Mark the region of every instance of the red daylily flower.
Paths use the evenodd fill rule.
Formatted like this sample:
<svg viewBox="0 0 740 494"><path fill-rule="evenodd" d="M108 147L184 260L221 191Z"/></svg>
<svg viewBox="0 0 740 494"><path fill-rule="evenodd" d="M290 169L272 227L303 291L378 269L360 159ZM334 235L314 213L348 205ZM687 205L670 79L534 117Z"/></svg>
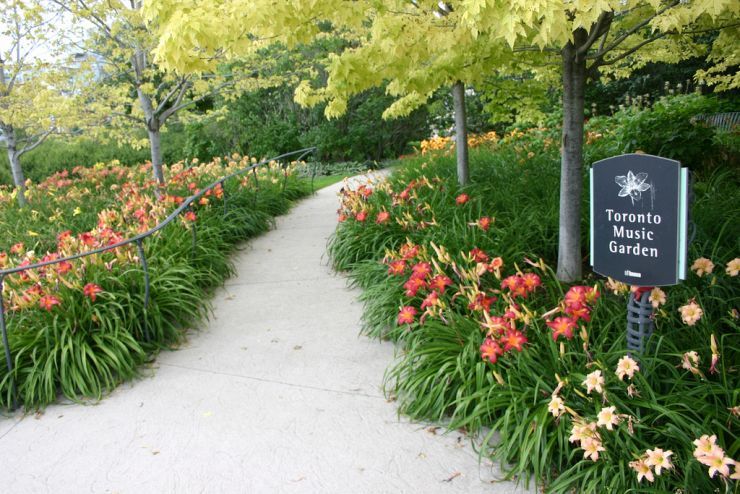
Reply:
<svg viewBox="0 0 740 494"><path fill-rule="evenodd" d="M67 273L72 270L72 265L70 262L66 261L61 261L61 262L57 264L57 269L56 267L57 272L59 275L63 275Z"/></svg>
<svg viewBox="0 0 740 494"><path fill-rule="evenodd" d="M377 214L376 219L376 223L378 224L382 224L388 222L390 218L390 213L386 211L382 211Z"/></svg>
<svg viewBox="0 0 740 494"><path fill-rule="evenodd" d="M0 269L4 268L7 266L8 260L8 254L5 252L0 252Z"/></svg>
<svg viewBox="0 0 740 494"><path fill-rule="evenodd" d="M57 297L52 295L44 295L39 299L39 303L40 307L50 312L54 306L61 304L61 300Z"/></svg>
<svg viewBox="0 0 740 494"><path fill-rule="evenodd" d="M347 219L347 215L342 213L341 212L338 216L338 222L345 222Z"/></svg>
<svg viewBox="0 0 740 494"><path fill-rule="evenodd" d="M563 317L561 316L552 321L547 321L546 323L552 330L552 337L554 341L557 341L558 337L562 335L569 340L573 338L573 331L576 326L576 320L570 317Z"/></svg>
<svg viewBox="0 0 740 494"><path fill-rule="evenodd" d="M411 267L413 273L412 276L424 279L431 273L431 264L428 262L420 262Z"/></svg>
<svg viewBox="0 0 740 494"><path fill-rule="evenodd" d="M527 273L523 275L522 280L524 287L530 292L534 291L538 287L542 285L540 277L536 274L532 273Z"/></svg>
<svg viewBox="0 0 740 494"><path fill-rule="evenodd" d="M480 347L481 356L483 360L487 360L492 363L495 364L499 356L503 355L504 351L501 347L498 342L491 338L486 338L483 343Z"/></svg>
<svg viewBox="0 0 740 494"><path fill-rule="evenodd" d="M462 205L468 202L470 198L469 198L468 194L463 193L463 194L458 195L456 199L456 204L458 205Z"/></svg>
<svg viewBox="0 0 740 494"><path fill-rule="evenodd" d="M472 249L469 254L471 256L475 262L482 263L488 262L489 258L489 257L485 252L480 249L476 247L476 248Z"/></svg>
<svg viewBox="0 0 740 494"><path fill-rule="evenodd" d="M482 293L478 293L475 300L468 305L468 310L490 312L490 305L498 299L495 297L489 297Z"/></svg>
<svg viewBox="0 0 740 494"><path fill-rule="evenodd" d="M512 275L505 278L501 283L501 289L507 289L511 291L515 290L517 287L521 286L522 281L523 281L521 277L517 275Z"/></svg>
<svg viewBox="0 0 740 494"><path fill-rule="evenodd" d="M582 319L586 321L590 321L590 309L585 305L566 305L565 313L572 317L576 321Z"/></svg>
<svg viewBox="0 0 740 494"><path fill-rule="evenodd" d="M23 252L25 247L23 242L19 242L10 247L10 253L15 255L19 254Z"/></svg>
<svg viewBox="0 0 740 494"><path fill-rule="evenodd" d="M513 349L521 352L524 344L528 343L528 340L524 334L520 331L515 329L508 329L505 333L501 340L504 342L504 350L509 351Z"/></svg>
<svg viewBox="0 0 740 494"><path fill-rule="evenodd" d="M586 291L584 286L574 286L569 289L564 298L565 306L580 306L586 304Z"/></svg>
<svg viewBox="0 0 740 494"><path fill-rule="evenodd" d="M71 230L67 230L58 234L56 238L58 243L61 244L71 237Z"/></svg>
<svg viewBox="0 0 740 494"><path fill-rule="evenodd" d="M440 304L439 303L439 296L437 292L433 291L428 295L427 296L422 303L421 308L421 309L425 309L429 307Z"/></svg>
<svg viewBox="0 0 740 494"><path fill-rule="evenodd" d="M400 249L399 253L404 260L408 260L412 259L418 255L419 249L419 245L409 244L404 244Z"/></svg>
<svg viewBox="0 0 740 494"><path fill-rule="evenodd" d="M364 222L367 218L367 212L363 210L363 211L358 212L355 216L355 219L359 222Z"/></svg>
<svg viewBox="0 0 740 494"><path fill-rule="evenodd" d="M79 235L79 238L83 245L84 245L88 247L94 246L95 243L95 239L93 235L89 232L84 232Z"/></svg>
<svg viewBox="0 0 740 494"><path fill-rule="evenodd" d="M373 190L364 185L362 185L357 189L357 193L359 193L363 198L367 199L373 194Z"/></svg>
<svg viewBox="0 0 740 494"><path fill-rule="evenodd" d="M415 321L415 317L417 313L417 311L414 307L410 306L405 306L400 309L397 319L398 325L411 324Z"/></svg>
<svg viewBox="0 0 740 494"><path fill-rule="evenodd" d="M437 275L432 278L429 283L430 288L437 290L440 294L444 294L446 287L452 285L452 281L449 277L442 275Z"/></svg>
<svg viewBox="0 0 740 494"><path fill-rule="evenodd" d="M482 323L482 327L486 329L488 335L500 335L504 334L507 330L514 329L512 326L510 321L502 317L498 316L492 316L486 320L486 322Z"/></svg>
<svg viewBox="0 0 740 494"><path fill-rule="evenodd" d="M195 213L193 211L189 211L185 213L184 218L187 221L191 222L195 222L197 218Z"/></svg>
<svg viewBox="0 0 740 494"><path fill-rule="evenodd" d="M600 296L600 292L596 288L592 287L585 287L585 294L586 302L591 305L592 305L597 301Z"/></svg>
<svg viewBox="0 0 740 494"><path fill-rule="evenodd" d="M406 262L403 260L396 260L389 263L388 272L389 275L401 275L405 273L406 267Z"/></svg>
<svg viewBox="0 0 740 494"><path fill-rule="evenodd" d="M491 225L492 221L493 220L489 217L480 217L477 223L480 228L484 231L488 231Z"/></svg>
<svg viewBox="0 0 740 494"><path fill-rule="evenodd" d="M406 290L405 295L408 297L414 297L420 289L425 288L427 285L425 281L421 278L412 276L403 286Z"/></svg>
<svg viewBox="0 0 740 494"><path fill-rule="evenodd" d="M98 285L91 283L89 283L84 286L83 291L84 295L90 298L92 302L96 301L97 294L102 293L103 289Z"/></svg>

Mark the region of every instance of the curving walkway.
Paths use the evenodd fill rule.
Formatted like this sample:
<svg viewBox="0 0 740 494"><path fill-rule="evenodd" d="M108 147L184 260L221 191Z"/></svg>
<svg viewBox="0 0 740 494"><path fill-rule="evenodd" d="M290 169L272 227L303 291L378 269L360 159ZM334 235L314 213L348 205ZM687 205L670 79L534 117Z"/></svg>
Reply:
<svg viewBox="0 0 740 494"><path fill-rule="evenodd" d="M338 183L299 203L287 216L278 219L278 228L252 241L235 258L239 274L215 294L213 318L181 350L161 354L145 378L122 386L96 405L61 404L48 407L42 415L0 417L0 490L5 494L66 493L446 493L524 493L512 483L492 482L498 472L486 461L479 465L478 456L459 432L448 433L398 418L394 404L386 401L380 388L384 371L393 358L393 346L358 336L361 307L343 278L326 266L325 244L335 225Z"/></svg>

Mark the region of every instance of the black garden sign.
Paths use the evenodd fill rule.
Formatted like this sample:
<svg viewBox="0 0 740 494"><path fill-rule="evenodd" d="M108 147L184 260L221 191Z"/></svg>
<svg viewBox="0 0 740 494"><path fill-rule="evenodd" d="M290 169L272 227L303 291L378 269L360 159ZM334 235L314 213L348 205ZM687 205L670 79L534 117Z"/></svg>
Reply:
<svg viewBox="0 0 740 494"><path fill-rule="evenodd" d="M590 177L591 187L590 215L591 221L591 263L595 272L631 285L646 286L676 285L686 274L687 227L688 219L688 170L674 160L643 154L628 154L605 159L593 164Z"/></svg>

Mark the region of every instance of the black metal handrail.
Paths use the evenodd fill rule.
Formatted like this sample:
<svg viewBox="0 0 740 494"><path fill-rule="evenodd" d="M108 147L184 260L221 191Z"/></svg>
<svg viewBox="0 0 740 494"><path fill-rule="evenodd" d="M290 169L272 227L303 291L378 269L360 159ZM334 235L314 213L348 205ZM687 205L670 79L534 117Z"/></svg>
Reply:
<svg viewBox="0 0 740 494"><path fill-rule="evenodd" d="M12 391L14 398L14 407L17 408L15 380L13 376L13 364L8 341L3 292L5 278L10 275L25 271L74 260L106 252L127 245L136 243L145 281L144 308L144 336L146 341L150 340L146 315L148 307L150 294L150 281L147 261L143 247L143 241L161 230L168 225L183 212L191 207L192 203L200 198L209 191L224 183L231 178L251 172L256 173L257 168L283 159L291 156L298 155L293 161L299 161L309 154L315 151L317 147L309 147L263 160L219 179L185 199L174 211L158 224L150 229L131 238L106 246L64 257L23 266L18 266L0 270L0 325L7 369L11 379ZM285 190L288 174L288 161L282 165L284 173L282 189ZM193 235L193 249L196 248L197 237L195 222L190 227ZM226 214L227 197L225 188L223 188L224 208L224 214Z"/></svg>

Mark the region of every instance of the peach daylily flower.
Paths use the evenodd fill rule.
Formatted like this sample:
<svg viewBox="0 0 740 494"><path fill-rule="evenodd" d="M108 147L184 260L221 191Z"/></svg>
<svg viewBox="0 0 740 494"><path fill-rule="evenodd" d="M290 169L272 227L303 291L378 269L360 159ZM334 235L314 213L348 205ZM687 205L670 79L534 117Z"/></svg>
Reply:
<svg viewBox="0 0 740 494"><path fill-rule="evenodd" d="M698 375L702 373L698 368L700 361L700 357L696 351L692 351L683 353L681 367L686 370L688 370L693 374Z"/></svg>
<svg viewBox="0 0 740 494"><path fill-rule="evenodd" d="M584 459L590 459L595 462L599 459L599 452L606 451L602 444L598 439L594 438L587 438L581 441L581 446L584 451Z"/></svg>
<svg viewBox="0 0 740 494"><path fill-rule="evenodd" d="M737 276L740 271L740 258L736 258L731 261L727 263L726 270L726 274L733 277Z"/></svg>
<svg viewBox="0 0 740 494"><path fill-rule="evenodd" d="M723 452L720 454L716 454L704 456L698 459L701 463L709 467L708 472L709 477L712 478L718 473L723 477L729 477L730 473L729 466L736 464L732 458L728 457Z"/></svg>
<svg viewBox="0 0 740 494"><path fill-rule="evenodd" d="M650 483L654 481L654 476L651 467L646 463L644 459L640 459L635 461L630 462L629 465L635 471L637 475L638 482L641 482L643 478L647 479Z"/></svg>
<svg viewBox="0 0 740 494"><path fill-rule="evenodd" d="M613 406L602 408L598 415L597 425L606 427L607 430L613 430L613 426L620 424L620 419L616 412L616 408L617 407Z"/></svg>
<svg viewBox="0 0 740 494"><path fill-rule="evenodd" d="M734 461L733 459L734 471L732 475L730 475L730 479L735 480L740 480L740 462Z"/></svg>
<svg viewBox="0 0 740 494"><path fill-rule="evenodd" d="M695 260L691 267L691 270L695 271L696 274L701 277L705 274L709 274L713 271L714 266L713 262L706 258L702 257Z"/></svg>
<svg viewBox="0 0 740 494"><path fill-rule="evenodd" d="M629 356L624 356L618 361L617 368L615 373L621 381L626 376L631 379L634 375L635 372L640 370L638 363Z"/></svg>
<svg viewBox="0 0 740 494"><path fill-rule="evenodd" d="M551 414L555 417L559 417L565 410L564 402L558 395L553 395L548 405L548 409Z"/></svg>
<svg viewBox="0 0 740 494"><path fill-rule="evenodd" d="M603 393L602 387L604 384L604 379L601 375L601 370L597 370L589 374L588 374L582 384L587 387L587 394L590 394L593 390L599 393Z"/></svg>
<svg viewBox="0 0 740 494"><path fill-rule="evenodd" d="M687 305L682 306L679 310L682 319L684 323L690 326L695 325L698 320L702 317L703 311L699 305L692 299Z"/></svg>
<svg viewBox="0 0 740 494"><path fill-rule="evenodd" d="M694 451L693 456L697 458L708 455L717 453L716 448L719 448L716 444L716 435L712 435L710 436L705 434L698 439L694 440L693 443L696 447Z"/></svg>
<svg viewBox="0 0 740 494"><path fill-rule="evenodd" d="M569 442L582 442L587 439L596 438L598 439L600 437L596 431L597 425L595 422L586 423L576 420L572 427L571 434L569 438Z"/></svg>
<svg viewBox="0 0 740 494"><path fill-rule="evenodd" d="M664 291L658 287L654 287L650 293L649 300L654 308L658 308L661 304L662 305L666 303L666 295Z"/></svg>
<svg viewBox="0 0 740 494"><path fill-rule="evenodd" d="M673 452L669 450L664 451L660 448L656 448L653 450L647 449L646 454L647 458L645 462L647 465L653 467L656 475L660 475L662 469L671 469L673 466L669 457L673 455Z"/></svg>

